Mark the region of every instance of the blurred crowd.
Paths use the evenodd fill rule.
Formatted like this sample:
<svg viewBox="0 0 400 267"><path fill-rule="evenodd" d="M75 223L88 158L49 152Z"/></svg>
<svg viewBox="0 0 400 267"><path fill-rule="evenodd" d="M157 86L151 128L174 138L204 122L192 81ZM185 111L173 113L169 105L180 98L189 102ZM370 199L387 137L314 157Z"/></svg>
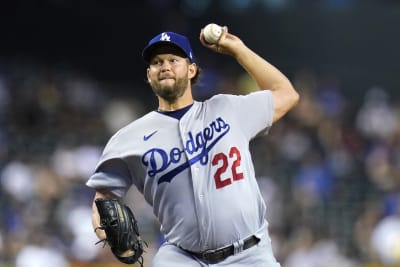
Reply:
<svg viewBox="0 0 400 267"><path fill-rule="evenodd" d="M354 267L372 263L390 266L400 266L400 104L386 89L376 85L363 89L364 94L356 96L332 74L321 74L314 70L300 69L289 76L301 96L301 102L285 118L274 125L267 136L255 139L251 144L259 184L267 204L271 235L276 256L284 267ZM95 244L96 240L91 224L91 203L94 192L84 184L92 172L107 140L117 129L153 109L156 102L140 93L151 91L145 83L134 86L105 82L69 69L51 68L35 63L24 64L3 64L0 69L0 266L8 264L18 267L49 266L67 267L74 263L116 263L107 248ZM204 67L203 83L195 90L199 101L217 93L246 93L256 87L241 69L235 73L230 70ZM141 231L149 246L145 255L145 263L149 261L162 239L151 210L136 189L132 188L126 197L138 218Z"/></svg>

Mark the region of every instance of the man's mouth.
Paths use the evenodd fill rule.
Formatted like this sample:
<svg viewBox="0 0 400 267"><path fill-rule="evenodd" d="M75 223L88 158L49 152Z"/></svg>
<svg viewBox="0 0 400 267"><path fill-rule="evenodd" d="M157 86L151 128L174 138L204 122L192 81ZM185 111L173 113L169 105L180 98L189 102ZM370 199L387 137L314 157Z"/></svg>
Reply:
<svg viewBox="0 0 400 267"><path fill-rule="evenodd" d="M160 81L165 80L171 79L174 80L174 78L170 76L166 76L164 77L160 77L159 81L160 79Z"/></svg>

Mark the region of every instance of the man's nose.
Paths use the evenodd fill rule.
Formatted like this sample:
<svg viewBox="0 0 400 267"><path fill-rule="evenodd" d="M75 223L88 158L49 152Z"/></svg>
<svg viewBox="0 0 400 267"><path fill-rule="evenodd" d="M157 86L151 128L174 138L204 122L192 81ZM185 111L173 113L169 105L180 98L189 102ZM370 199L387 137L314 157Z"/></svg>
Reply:
<svg viewBox="0 0 400 267"><path fill-rule="evenodd" d="M166 70L170 69L171 65L170 62L169 62L166 60L162 62L161 67L162 70Z"/></svg>

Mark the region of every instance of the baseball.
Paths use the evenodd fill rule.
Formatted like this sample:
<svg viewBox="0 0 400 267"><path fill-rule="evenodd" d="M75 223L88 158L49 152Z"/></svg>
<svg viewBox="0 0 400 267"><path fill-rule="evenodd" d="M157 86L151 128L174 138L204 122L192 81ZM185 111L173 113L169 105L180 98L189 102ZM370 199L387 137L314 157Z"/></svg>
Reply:
<svg viewBox="0 0 400 267"><path fill-rule="evenodd" d="M210 44L214 44L217 43L222 33L222 27L214 23L209 23L211 24L206 25L203 31L205 41Z"/></svg>

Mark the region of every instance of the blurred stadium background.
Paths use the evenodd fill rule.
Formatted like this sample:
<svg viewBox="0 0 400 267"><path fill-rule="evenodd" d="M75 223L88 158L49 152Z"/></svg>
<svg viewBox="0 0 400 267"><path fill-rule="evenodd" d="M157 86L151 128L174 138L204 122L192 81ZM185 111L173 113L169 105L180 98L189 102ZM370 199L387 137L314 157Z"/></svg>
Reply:
<svg viewBox="0 0 400 267"><path fill-rule="evenodd" d="M301 102L284 120L274 125L268 137L256 139L252 144L258 179L268 207L268 218L275 252L283 267L400 267L400 76L400 31L400 0L160 0L138 1L48 0L32 1L1 1L0 8L0 267L104 267L121 266L107 250L93 244L97 241L90 223L90 211L93 192L83 185L94 167L106 141L121 126L155 108L156 100L145 82L145 66L139 55L149 38L164 30L183 32L191 38L198 62L204 71L202 83L195 91L197 99L201 100L221 92L246 92L255 87L233 60L202 48L197 40L200 28L210 22L226 25L252 48L285 72L302 95ZM140 222L141 231L150 245L145 257L146 267L161 241L151 210L133 187L127 196Z"/></svg>

